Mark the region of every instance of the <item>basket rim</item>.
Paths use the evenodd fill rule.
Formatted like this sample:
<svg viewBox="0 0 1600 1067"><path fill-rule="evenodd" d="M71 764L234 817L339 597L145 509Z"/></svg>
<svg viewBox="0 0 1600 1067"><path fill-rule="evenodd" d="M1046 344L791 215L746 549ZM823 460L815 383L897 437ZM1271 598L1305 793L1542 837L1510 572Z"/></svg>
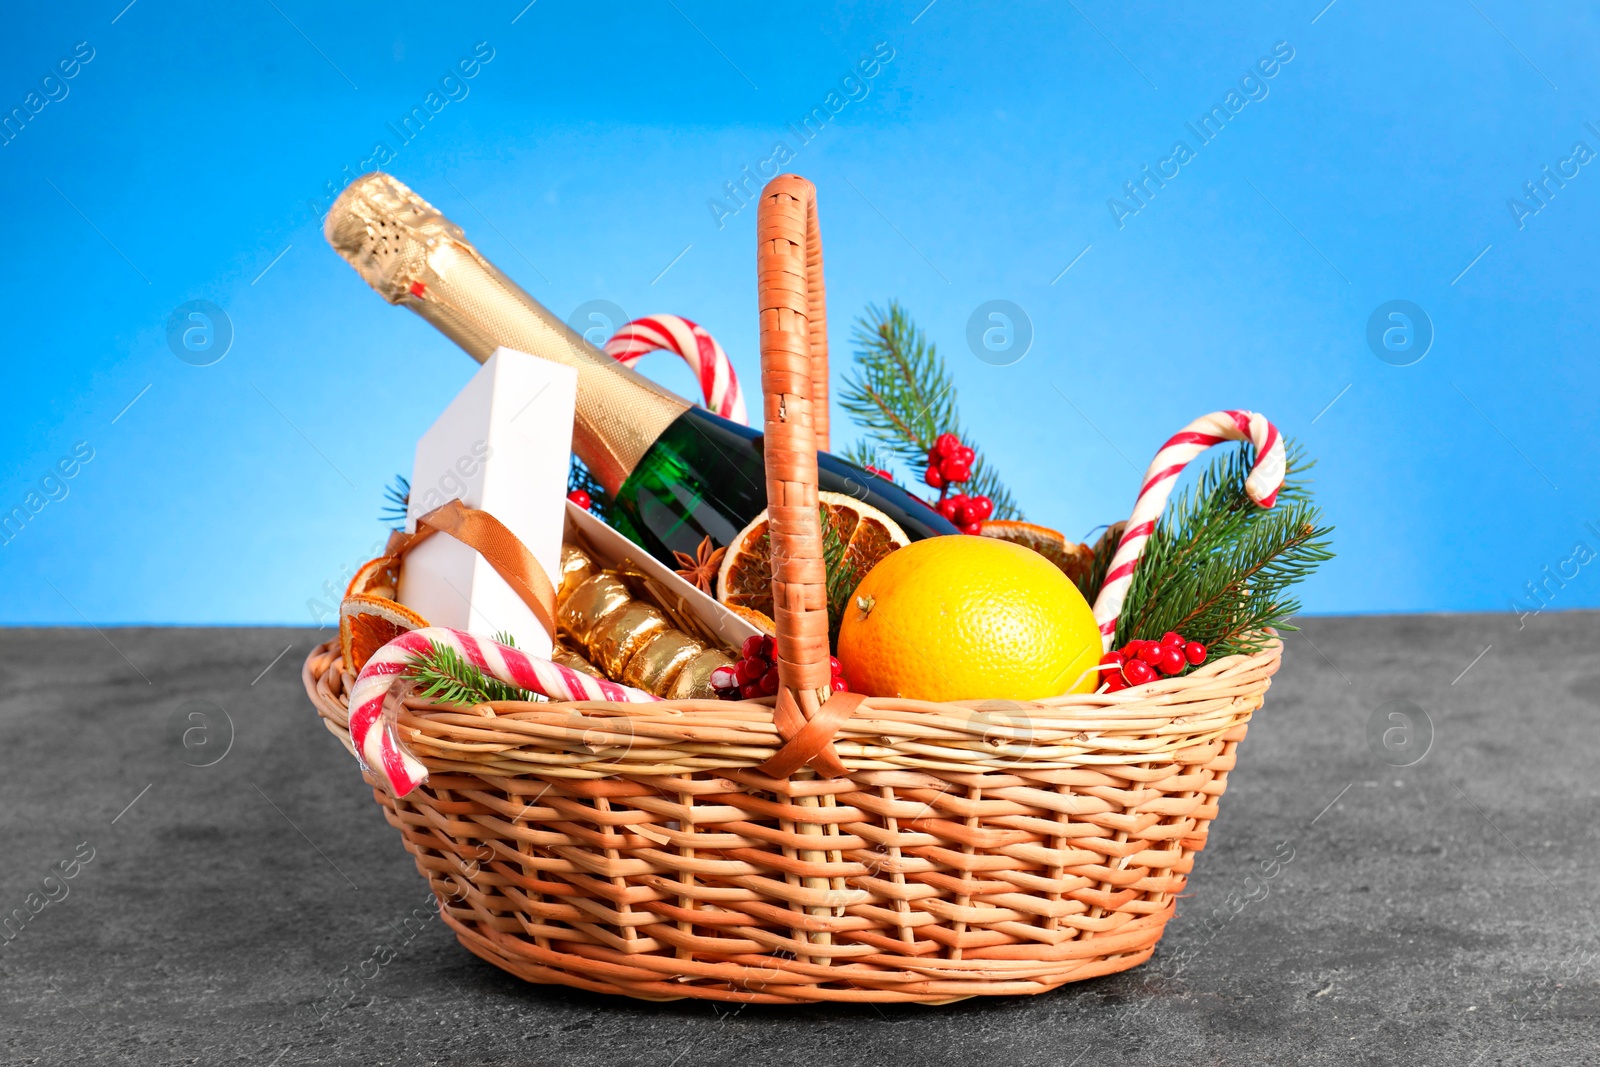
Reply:
<svg viewBox="0 0 1600 1067"><path fill-rule="evenodd" d="M1281 662L1283 639L1277 633L1261 651L1224 657L1191 673L1116 693L1074 694L1035 701L978 700L943 703L868 696L832 740L847 773L922 772L936 775L1005 773L1054 776L1136 764L1202 761L1225 734L1251 718ZM690 700L631 703L590 701L498 702L471 707L451 706L391 694L407 744L434 774L504 778L537 775L566 778L653 777L712 771L752 773L783 747L771 697L755 701ZM301 668L307 692L327 728L353 753L347 727L347 692L353 676L344 671L336 639L313 648Z"/></svg>

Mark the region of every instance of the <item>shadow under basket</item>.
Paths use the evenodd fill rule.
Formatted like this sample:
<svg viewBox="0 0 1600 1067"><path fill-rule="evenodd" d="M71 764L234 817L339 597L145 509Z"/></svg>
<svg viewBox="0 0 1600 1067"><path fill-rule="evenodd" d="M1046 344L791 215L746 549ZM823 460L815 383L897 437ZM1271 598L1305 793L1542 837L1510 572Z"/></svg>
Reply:
<svg viewBox="0 0 1600 1067"><path fill-rule="evenodd" d="M1201 849L1250 719L1280 662L1281 643L1118 694L952 704L869 698L832 738L849 775L822 779L808 769L778 780L754 770L783 746L767 702L680 701L668 704L499 703L468 710L401 700L399 731L430 772L427 783L400 799L365 777L440 902L442 915L466 949L522 979L658 1001L688 997L743 1002L948 1002L972 996L1029 994L1133 967L1149 959ZM313 651L303 667L304 684L327 727L351 752L346 697L353 679L332 642Z"/></svg>

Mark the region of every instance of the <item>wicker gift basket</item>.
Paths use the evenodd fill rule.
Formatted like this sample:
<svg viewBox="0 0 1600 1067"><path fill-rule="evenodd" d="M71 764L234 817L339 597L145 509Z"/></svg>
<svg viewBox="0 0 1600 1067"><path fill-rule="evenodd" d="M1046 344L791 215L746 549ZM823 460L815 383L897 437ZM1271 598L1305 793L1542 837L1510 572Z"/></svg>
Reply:
<svg viewBox="0 0 1600 1067"><path fill-rule="evenodd" d="M659 1001L687 997L758 1003L856 1001L944 1003L972 996L1034 993L1135 966L1150 957L1205 842L1238 747L1281 659L1279 643L1126 691L1038 700L941 703L829 693L828 645L815 450L824 441L827 377L821 257L813 186L789 175L767 186L758 221L761 362L781 688L776 697L750 701L504 702L463 709L391 694L401 736L428 770L426 784L399 798L367 772L375 796L435 892L444 918L466 949L523 979ZM354 679L333 641L313 651L302 669L306 688L325 724L350 750L349 695Z"/></svg>

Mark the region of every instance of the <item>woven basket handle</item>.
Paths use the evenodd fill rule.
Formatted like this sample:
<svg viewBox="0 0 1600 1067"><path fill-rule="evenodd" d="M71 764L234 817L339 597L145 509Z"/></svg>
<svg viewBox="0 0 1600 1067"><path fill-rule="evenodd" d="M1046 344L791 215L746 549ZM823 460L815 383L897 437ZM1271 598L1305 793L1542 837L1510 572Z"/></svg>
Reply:
<svg viewBox="0 0 1600 1067"><path fill-rule="evenodd" d="M814 185L797 175L779 175L764 188L758 210L759 337L765 412L765 458L779 678L775 724L787 745L763 768L778 777L806 762L830 777L846 773L830 741L843 717L840 707L821 714L830 689L827 601L818 506L817 449L826 445L827 369L822 262ZM852 711L856 702L842 701Z"/></svg>

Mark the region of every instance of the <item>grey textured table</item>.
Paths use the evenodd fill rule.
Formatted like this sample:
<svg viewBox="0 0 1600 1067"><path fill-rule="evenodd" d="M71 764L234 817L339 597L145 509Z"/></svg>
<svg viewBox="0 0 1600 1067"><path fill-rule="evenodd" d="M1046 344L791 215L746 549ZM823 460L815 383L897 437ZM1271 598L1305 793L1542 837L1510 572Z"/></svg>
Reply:
<svg viewBox="0 0 1600 1067"><path fill-rule="evenodd" d="M1210 841L1154 961L1138 969L1034 998L968 1001L943 1008L742 1008L686 1001L660 1006L524 984L469 955L425 908L425 886L346 754L317 721L301 690L299 662L324 632L270 629L0 630L0 912L11 920L0 949L4 1063L257 1064L353 1063L998 1064L1567 1064L1600 1062L1600 859L1595 758L1600 751L1600 613L1532 617L1522 631L1510 615L1308 619L1249 734ZM1419 763L1368 742L1370 718L1393 700L1412 701L1433 723L1432 747Z"/></svg>

